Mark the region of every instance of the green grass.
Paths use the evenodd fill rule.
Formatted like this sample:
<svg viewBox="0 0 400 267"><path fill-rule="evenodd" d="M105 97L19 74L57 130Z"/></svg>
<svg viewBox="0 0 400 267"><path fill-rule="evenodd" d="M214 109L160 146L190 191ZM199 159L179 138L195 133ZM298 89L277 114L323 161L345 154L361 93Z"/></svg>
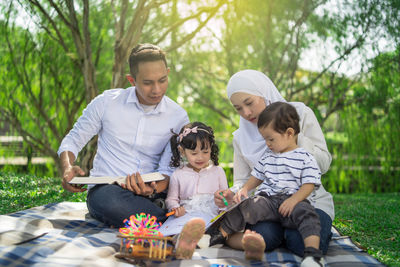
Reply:
<svg viewBox="0 0 400 267"><path fill-rule="evenodd" d="M66 201L78 202L85 201L86 197L86 193L82 193L74 194L64 191L61 185L61 178L42 177L38 177L34 175L18 175L11 173L0 172L0 214L5 214L46 204L51 203Z"/></svg>
<svg viewBox="0 0 400 267"><path fill-rule="evenodd" d="M371 255L383 263L389 266L400 266L400 193L375 194L369 193L367 194L334 194L336 217L333 223L343 235L348 235ZM19 175L0 171L0 214L5 214L25 209L50 203L66 201L80 202L85 201L86 193L80 193L74 194L64 191L61 185L60 178L43 177L39 177L32 175Z"/></svg>
<svg viewBox="0 0 400 267"><path fill-rule="evenodd" d="M383 263L389 266L400 266L400 193L381 193L377 194L371 193L359 194L334 194L335 209L336 217L334 221L334 226L344 235L348 235L371 255Z"/></svg>

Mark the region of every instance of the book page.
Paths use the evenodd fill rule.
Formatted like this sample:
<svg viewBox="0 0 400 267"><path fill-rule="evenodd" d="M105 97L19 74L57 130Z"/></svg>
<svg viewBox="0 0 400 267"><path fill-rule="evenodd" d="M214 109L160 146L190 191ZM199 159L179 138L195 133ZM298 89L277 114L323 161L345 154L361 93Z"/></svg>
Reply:
<svg viewBox="0 0 400 267"><path fill-rule="evenodd" d="M178 234L182 231L183 227L190 219L195 218L201 218L205 221L206 225L206 229L210 224L210 222L213 217L213 215L205 213L199 212L190 212L192 213L187 213L184 215L180 217L170 216L159 229L160 232L165 236L170 236Z"/></svg>

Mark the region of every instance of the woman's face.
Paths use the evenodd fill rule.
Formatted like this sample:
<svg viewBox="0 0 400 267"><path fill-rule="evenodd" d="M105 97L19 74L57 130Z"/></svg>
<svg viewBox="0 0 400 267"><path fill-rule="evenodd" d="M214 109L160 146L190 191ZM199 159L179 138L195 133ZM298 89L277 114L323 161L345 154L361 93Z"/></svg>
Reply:
<svg viewBox="0 0 400 267"><path fill-rule="evenodd" d="M251 122L252 123L257 124L259 114L266 108L266 104L264 98L262 97L246 93L240 92L236 93L235 93L231 96L230 100L232 104L237 111L240 116L245 119Z"/></svg>

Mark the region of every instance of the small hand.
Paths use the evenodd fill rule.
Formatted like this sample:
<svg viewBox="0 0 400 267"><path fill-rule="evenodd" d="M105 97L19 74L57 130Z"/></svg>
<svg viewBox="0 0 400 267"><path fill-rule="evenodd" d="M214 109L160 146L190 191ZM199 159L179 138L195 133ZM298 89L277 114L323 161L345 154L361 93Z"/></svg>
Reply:
<svg viewBox="0 0 400 267"><path fill-rule="evenodd" d="M76 176L81 176L85 175L85 172L78 166L74 165L66 168L63 173L62 184L63 188L68 191L73 192L83 192L87 190L86 188L81 188L85 185L73 185L68 183Z"/></svg>
<svg viewBox="0 0 400 267"><path fill-rule="evenodd" d="M230 204L232 203L234 194L230 189L225 189L227 190L219 190L214 193L214 201L216 205L220 208L222 208L226 207L223 198ZM222 191L222 195L220 194Z"/></svg>
<svg viewBox="0 0 400 267"><path fill-rule="evenodd" d="M181 206L172 210L175 210L175 214L174 215L175 217L179 217L183 216L186 212L184 206Z"/></svg>
<svg viewBox="0 0 400 267"><path fill-rule="evenodd" d="M294 208L298 203L299 202L295 199L291 197L287 199L280 205L280 206L278 210L280 214L284 217L285 217L289 216L292 212Z"/></svg>
<svg viewBox="0 0 400 267"><path fill-rule="evenodd" d="M241 188L235 195L233 199L235 203L240 203L242 199L243 198L247 198L248 196L248 192L245 188Z"/></svg>

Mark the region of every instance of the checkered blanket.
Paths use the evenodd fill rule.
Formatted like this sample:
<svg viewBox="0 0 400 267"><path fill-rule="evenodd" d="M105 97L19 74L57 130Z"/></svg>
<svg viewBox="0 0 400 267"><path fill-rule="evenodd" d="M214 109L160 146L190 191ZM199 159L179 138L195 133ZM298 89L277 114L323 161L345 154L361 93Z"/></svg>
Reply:
<svg viewBox="0 0 400 267"><path fill-rule="evenodd" d="M113 256L119 251L120 242L117 236L119 230L107 228L101 223L91 218L88 213L85 203L63 202L62 203L50 204L6 215L0 215L0 266L118 266L134 266L130 263ZM192 260L178 260L166 262L138 262L135 266L267 266L299 266L301 261L300 257L294 255L284 248L265 253L265 260L261 262L252 262L244 260L244 252L224 247L218 248L197 249ZM333 228L334 236L325 259L326 265L331 267L385 266L353 244L349 238L340 236Z"/></svg>

